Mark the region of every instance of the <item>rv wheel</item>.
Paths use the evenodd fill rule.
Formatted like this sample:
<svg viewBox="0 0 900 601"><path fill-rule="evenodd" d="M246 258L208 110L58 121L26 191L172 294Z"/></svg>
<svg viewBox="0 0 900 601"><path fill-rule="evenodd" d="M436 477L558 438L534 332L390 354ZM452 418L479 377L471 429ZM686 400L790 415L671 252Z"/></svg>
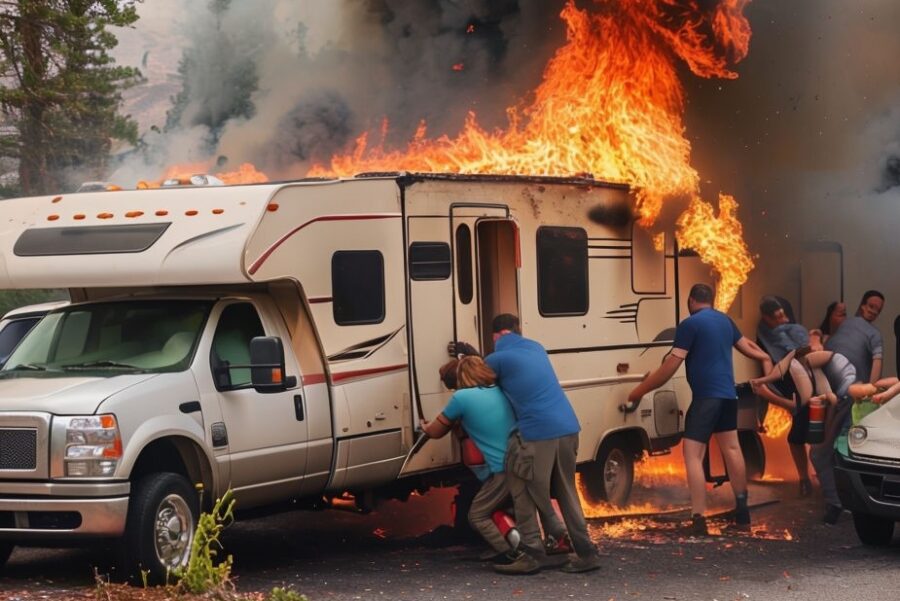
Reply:
<svg viewBox="0 0 900 601"><path fill-rule="evenodd" d="M625 506L630 495L634 476L634 461L633 456L629 451L604 442L596 460L581 467L581 492L585 499L592 503L607 502L616 506Z"/></svg>
<svg viewBox="0 0 900 601"><path fill-rule="evenodd" d="M758 433L750 430L742 430L738 432L739 442L745 462L746 468L746 477L749 479L756 479L760 478L764 475L765 471L766 458L764 445Z"/></svg>
<svg viewBox="0 0 900 601"><path fill-rule="evenodd" d="M15 546L11 543L5 542L0 542L0 571L4 567L12 552Z"/></svg>
<svg viewBox="0 0 900 601"><path fill-rule="evenodd" d="M188 561L199 512L197 495L190 483L181 475L173 473L155 473L142 478L134 486L130 500L125 540L126 571L129 578L136 582L142 582L141 572L148 573L149 580L154 583L165 583L173 570L186 566Z"/></svg>
<svg viewBox="0 0 900 601"><path fill-rule="evenodd" d="M853 520L856 532L861 542L866 545L873 546L886 546L892 541L895 525L893 520L858 512L853 512Z"/></svg>

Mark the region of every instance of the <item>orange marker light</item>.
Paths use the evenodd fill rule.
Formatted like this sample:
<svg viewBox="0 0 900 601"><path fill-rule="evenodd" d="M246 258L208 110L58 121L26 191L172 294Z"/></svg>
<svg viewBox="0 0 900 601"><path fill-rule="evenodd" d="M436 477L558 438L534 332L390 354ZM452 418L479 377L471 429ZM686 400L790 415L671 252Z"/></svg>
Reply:
<svg viewBox="0 0 900 601"><path fill-rule="evenodd" d="M53 198L51 202L53 203L57 203L61 201L62 200L62 196L57 196Z"/></svg>
<svg viewBox="0 0 900 601"><path fill-rule="evenodd" d="M218 209L213 209L212 212L213 214L218 215L224 213L224 210L222 209L216 208Z"/></svg>
<svg viewBox="0 0 900 601"><path fill-rule="evenodd" d="M273 368L271 376L272 382L274 384L278 384L282 382L282 373L281 369L277 368Z"/></svg>
<svg viewBox="0 0 900 601"><path fill-rule="evenodd" d="M279 209L279 205L276 203L269 203L271 204L267 205L267 210L271 212L275 212Z"/></svg>
<svg viewBox="0 0 900 601"><path fill-rule="evenodd" d="M47 217L48 222L49 221L55 221L59 219L59 215L53 214L52 214Z"/></svg>
<svg viewBox="0 0 900 601"><path fill-rule="evenodd" d="M185 212L186 217L187 216L195 216L199 213L198 212L197 210L189 210Z"/></svg>
<svg viewBox="0 0 900 601"><path fill-rule="evenodd" d="M73 215L73 217L74 220L84 220L86 217L86 215L84 214L77 214Z"/></svg>
<svg viewBox="0 0 900 601"><path fill-rule="evenodd" d="M142 216L144 213L141 211L130 211L125 214L125 217L130 218L134 218Z"/></svg>
<svg viewBox="0 0 900 601"><path fill-rule="evenodd" d="M97 215L98 220L99 219L109 219L114 217L113 213L104 212Z"/></svg>
<svg viewBox="0 0 900 601"><path fill-rule="evenodd" d="M168 211L164 210L157 210L155 213L156 216L164 216L168 215Z"/></svg>

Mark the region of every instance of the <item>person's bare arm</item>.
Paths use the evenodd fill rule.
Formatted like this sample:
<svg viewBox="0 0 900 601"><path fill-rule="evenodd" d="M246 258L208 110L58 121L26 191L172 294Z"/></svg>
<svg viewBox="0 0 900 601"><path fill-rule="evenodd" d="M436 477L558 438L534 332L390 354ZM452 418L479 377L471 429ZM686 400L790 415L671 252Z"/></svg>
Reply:
<svg viewBox="0 0 900 601"><path fill-rule="evenodd" d="M881 377L883 363L883 359L879 357L880 358L873 358L872 365L872 369L869 381L874 383L874 382L878 381Z"/></svg>
<svg viewBox="0 0 900 601"><path fill-rule="evenodd" d="M753 388L754 393L767 402L775 405L787 410L792 413L797 410L796 399L796 394L791 400L777 394L765 385L754 387Z"/></svg>
<svg viewBox="0 0 900 601"><path fill-rule="evenodd" d="M872 401L876 403L881 404L891 399L900 393L900 381L898 381L884 391L876 394L872 396Z"/></svg>
<svg viewBox="0 0 900 601"><path fill-rule="evenodd" d="M452 422L442 413L437 416L435 420L429 422L423 419L421 423L424 433L431 438L441 438L451 431L452 427Z"/></svg>
<svg viewBox="0 0 900 601"><path fill-rule="evenodd" d="M683 356L678 356L672 351L664 360L660 367L645 377L628 395L628 403L632 405L636 404L647 393L659 387L669 380L679 367L683 361Z"/></svg>
<svg viewBox="0 0 900 601"><path fill-rule="evenodd" d="M759 347L756 343L745 337L741 337L734 345L737 350L749 358L763 362L770 361L768 354Z"/></svg>

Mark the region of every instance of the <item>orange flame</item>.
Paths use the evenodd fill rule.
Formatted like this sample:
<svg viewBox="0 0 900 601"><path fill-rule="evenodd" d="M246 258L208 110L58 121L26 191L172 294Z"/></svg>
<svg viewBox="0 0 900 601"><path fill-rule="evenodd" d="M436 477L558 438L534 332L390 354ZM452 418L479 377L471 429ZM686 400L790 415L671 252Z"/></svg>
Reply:
<svg viewBox="0 0 900 601"><path fill-rule="evenodd" d="M188 163L175 165L168 167L161 178L155 181L142 181L138 183L138 189L159 188L165 180L176 180L188 184L192 175L210 173L211 164L207 161L197 163ZM267 176L250 163L242 163L236 171L214 173L215 176L227 185L262 183L269 181Z"/></svg>
<svg viewBox="0 0 900 601"><path fill-rule="evenodd" d="M792 425L792 419L789 413L783 408L770 404L763 424L766 437L773 439L778 439L784 437L790 429Z"/></svg>
<svg viewBox="0 0 900 601"><path fill-rule="evenodd" d="M402 171L566 175L590 173L608 180L626 181L639 189L636 208L643 226L652 227L667 196L693 197L692 204L699 207L699 175L690 164L690 143L685 137L683 119L684 99L673 56L684 60L694 73L703 77L736 78L727 66L746 57L751 28L742 12L749 0L722 0L713 11L702 11L695 0L678 2L651 0L595 0L596 11L580 10L569 0L560 15L567 27L567 42L551 59L530 104L507 109L508 128L488 132L478 124L475 113L470 112L458 136L427 139L424 122L404 150L385 149L385 125L378 141L372 145L367 132L360 134L349 153L333 156L328 165L315 165L309 176L350 176L364 171ZM742 242L731 249L719 243L715 252L703 251L700 258L713 265L720 277L719 308L726 308L753 265ZM704 247L695 219L687 219L681 227L683 239ZM722 233L701 228L705 236ZM740 230L728 239L740 239Z"/></svg>

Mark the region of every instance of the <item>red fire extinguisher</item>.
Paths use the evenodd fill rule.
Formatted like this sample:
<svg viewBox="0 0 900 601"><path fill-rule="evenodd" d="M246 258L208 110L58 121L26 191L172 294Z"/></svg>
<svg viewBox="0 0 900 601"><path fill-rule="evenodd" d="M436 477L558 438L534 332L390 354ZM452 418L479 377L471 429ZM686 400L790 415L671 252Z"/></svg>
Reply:
<svg viewBox="0 0 900 601"><path fill-rule="evenodd" d="M521 535L515 526L515 522L512 516L504 510L495 510L492 515L492 519L495 524L502 535L513 550L517 549L521 541Z"/></svg>
<svg viewBox="0 0 900 601"><path fill-rule="evenodd" d="M826 409L826 405L823 401L816 399L811 399L809 403L809 426L807 434L807 442L811 444L818 444L823 442L825 437L824 428Z"/></svg>

